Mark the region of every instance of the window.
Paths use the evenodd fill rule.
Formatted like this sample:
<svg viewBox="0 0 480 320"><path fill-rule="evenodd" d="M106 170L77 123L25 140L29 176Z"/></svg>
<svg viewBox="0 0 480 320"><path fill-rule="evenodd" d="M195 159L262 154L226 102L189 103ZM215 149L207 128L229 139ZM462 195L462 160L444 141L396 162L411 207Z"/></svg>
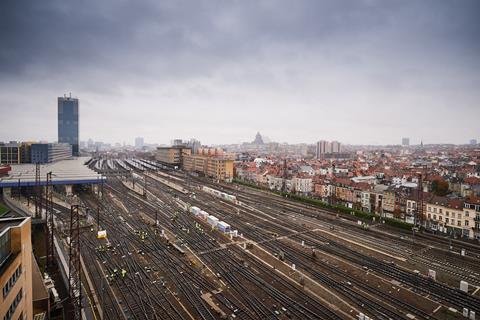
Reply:
<svg viewBox="0 0 480 320"><path fill-rule="evenodd" d="M436 220L437 218L437 216L435 215L433 215L433 219Z"/></svg>
<svg viewBox="0 0 480 320"><path fill-rule="evenodd" d="M439 221L443 221L443 217L441 216L439 216Z"/></svg>
<svg viewBox="0 0 480 320"><path fill-rule="evenodd" d="M433 212L436 213L437 212L437 208L433 208Z"/></svg>
<svg viewBox="0 0 480 320"><path fill-rule="evenodd" d="M4 286L2 292L3 290L3 297L5 298L13 287L19 278L21 274L21 265L19 265L15 271L11 276Z"/></svg>
<svg viewBox="0 0 480 320"><path fill-rule="evenodd" d="M449 218L446 218L445 221L446 224L449 224Z"/></svg>
<svg viewBox="0 0 480 320"><path fill-rule="evenodd" d="M449 211L446 211L446 216L449 217Z"/></svg>
<svg viewBox="0 0 480 320"><path fill-rule="evenodd" d="M4 320L11 320L14 313L17 307L21 301L23 296L23 288L21 288L17 294L15 298L9 308L3 319Z"/></svg>
<svg viewBox="0 0 480 320"><path fill-rule="evenodd" d="M465 217L469 217L469 211L465 211Z"/></svg>
<svg viewBox="0 0 480 320"><path fill-rule="evenodd" d="M460 226L461 228L461 220L458 220L457 222L457 226Z"/></svg>
<svg viewBox="0 0 480 320"><path fill-rule="evenodd" d="M428 219L431 219L431 214L429 212L428 217Z"/></svg>
<svg viewBox="0 0 480 320"><path fill-rule="evenodd" d="M442 213L442 209L440 207L439 211L440 215Z"/></svg>
<svg viewBox="0 0 480 320"><path fill-rule="evenodd" d="M467 220L465 220L465 226L469 226L469 221Z"/></svg>
<svg viewBox="0 0 480 320"><path fill-rule="evenodd" d="M457 216L458 219L461 219L462 217L461 213L458 213Z"/></svg>

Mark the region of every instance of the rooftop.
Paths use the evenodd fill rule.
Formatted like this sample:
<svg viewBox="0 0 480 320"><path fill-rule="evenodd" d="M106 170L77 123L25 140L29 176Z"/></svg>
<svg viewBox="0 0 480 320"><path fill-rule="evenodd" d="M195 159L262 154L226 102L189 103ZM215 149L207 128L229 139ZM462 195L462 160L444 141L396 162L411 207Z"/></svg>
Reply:
<svg viewBox="0 0 480 320"><path fill-rule="evenodd" d="M102 179L107 179L89 168L85 163L91 158L87 157L79 157L66 160L50 163L40 165L40 185L46 185L46 176L48 172L52 172L52 185L94 184L101 183ZM35 186L35 164L16 164L10 165L12 169L8 175L0 178L0 187L34 186Z"/></svg>
<svg viewBox="0 0 480 320"><path fill-rule="evenodd" d="M4 232L10 228L14 227L19 226L25 221L28 219L30 219L30 217L15 217L13 218L1 218L0 221L0 234L1 236Z"/></svg>

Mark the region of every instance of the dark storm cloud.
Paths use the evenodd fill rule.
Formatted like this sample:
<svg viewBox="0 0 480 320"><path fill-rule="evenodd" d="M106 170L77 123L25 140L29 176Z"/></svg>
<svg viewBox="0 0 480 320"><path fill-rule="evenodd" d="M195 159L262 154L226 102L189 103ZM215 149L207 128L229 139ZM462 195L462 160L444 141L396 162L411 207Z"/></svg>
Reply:
<svg viewBox="0 0 480 320"><path fill-rule="evenodd" d="M126 1L15 1L5 0L0 3L0 86L0 109L19 107L35 110L35 103L23 104L15 99L27 90L40 94L46 92L56 95L68 89L80 93L87 109L99 104L106 110L114 110L134 104L143 105L152 99L180 107L201 121L210 112L236 114L237 124L242 122L240 136L263 125L264 130L282 134L278 128L291 119L278 109L299 110L306 122L333 108L344 109L340 116L360 108L386 117L377 123L390 123L388 116L400 104L388 104L404 99L406 112L424 109L425 115L439 110L456 108L470 117L479 115L476 90L479 84L480 28L480 1L317 1ZM322 132L312 133L299 131L298 136L281 136L283 140L310 140L328 133ZM359 134L345 131L329 133L343 139L355 139ZM257 116L237 114L241 99L244 104L244 112L255 111ZM356 121L373 120L354 117L339 125L349 127ZM279 118L270 125L254 118L268 119L273 114ZM404 123L398 131L407 131L420 124ZM215 134L214 130L203 138L217 143ZM102 135L106 132L94 132L93 119L90 135ZM168 131L157 132L151 128L152 135L166 135ZM465 139L467 131L454 139ZM414 135L430 134L427 129ZM195 134L194 130L183 132L178 134ZM445 122L452 112L445 112ZM220 116L220 123L230 121ZM370 131L361 138L367 140ZM174 117L168 109L166 115Z"/></svg>

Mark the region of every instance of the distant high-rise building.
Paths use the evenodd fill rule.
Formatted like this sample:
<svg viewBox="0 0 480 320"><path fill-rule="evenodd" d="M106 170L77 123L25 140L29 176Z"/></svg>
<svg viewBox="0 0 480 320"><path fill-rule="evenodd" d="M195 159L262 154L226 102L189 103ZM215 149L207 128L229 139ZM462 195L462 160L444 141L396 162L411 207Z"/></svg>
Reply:
<svg viewBox="0 0 480 320"><path fill-rule="evenodd" d="M409 138L405 137L403 138L402 139L402 145L405 146L409 146L410 140L409 142Z"/></svg>
<svg viewBox="0 0 480 320"><path fill-rule="evenodd" d="M142 149L144 145L144 138L142 137L138 137L136 138L135 139L135 149Z"/></svg>
<svg viewBox="0 0 480 320"><path fill-rule="evenodd" d="M75 98L63 96L58 98L58 143L69 143L72 147L73 155L78 157L79 151L79 100Z"/></svg>
<svg viewBox="0 0 480 320"><path fill-rule="evenodd" d="M260 133L258 131L255 137L255 140L251 143L259 145L260 144L264 144L264 142Z"/></svg>
<svg viewBox="0 0 480 320"><path fill-rule="evenodd" d="M172 143L172 146L183 146L184 144L184 143L182 139L174 139Z"/></svg>
<svg viewBox="0 0 480 320"><path fill-rule="evenodd" d="M187 143L187 147L190 147L192 150L192 154L197 154L199 149L200 147L201 149L201 143L200 141L193 138Z"/></svg>
<svg viewBox="0 0 480 320"><path fill-rule="evenodd" d="M477 140L475 139L471 139L470 141L470 145L476 145L477 144Z"/></svg>
<svg viewBox="0 0 480 320"><path fill-rule="evenodd" d="M317 159L324 158L324 155L329 154L337 154L341 152L341 143L337 141L334 141L330 142L322 140L317 142L316 147L316 157Z"/></svg>
<svg viewBox="0 0 480 320"><path fill-rule="evenodd" d="M330 143L322 140L323 141L318 141L316 145L316 157L317 159L322 158L322 154L323 155L330 152Z"/></svg>
<svg viewBox="0 0 480 320"><path fill-rule="evenodd" d="M331 153L340 153L341 151L341 146L340 142L336 141L332 141L331 144Z"/></svg>

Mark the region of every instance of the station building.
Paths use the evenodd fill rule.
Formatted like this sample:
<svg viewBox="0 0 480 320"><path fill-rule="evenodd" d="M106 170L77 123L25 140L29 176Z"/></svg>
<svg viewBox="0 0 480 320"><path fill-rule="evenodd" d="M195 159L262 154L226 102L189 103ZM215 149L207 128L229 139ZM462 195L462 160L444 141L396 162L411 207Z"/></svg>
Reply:
<svg viewBox="0 0 480 320"><path fill-rule="evenodd" d="M17 164L21 163L21 144L14 142L5 143L1 142L0 145L0 164Z"/></svg>
<svg viewBox="0 0 480 320"><path fill-rule="evenodd" d="M72 157L72 145L65 143L44 143L42 144L32 144L30 149L31 157L31 163L49 163L58 161L68 159Z"/></svg>
<svg viewBox="0 0 480 320"><path fill-rule="evenodd" d="M70 159L57 161L57 162L41 164L39 168L40 174L39 186L44 187L47 183L47 174L51 172L52 185L58 187L65 187L66 196L72 194L72 189L74 185L98 185L105 181L106 177L99 174L89 168L86 163L92 158L86 157L78 157ZM11 189L36 187L36 164L21 164L15 165L11 164L9 169L7 175L0 176L0 188L3 188L3 194L11 194Z"/></svg>

